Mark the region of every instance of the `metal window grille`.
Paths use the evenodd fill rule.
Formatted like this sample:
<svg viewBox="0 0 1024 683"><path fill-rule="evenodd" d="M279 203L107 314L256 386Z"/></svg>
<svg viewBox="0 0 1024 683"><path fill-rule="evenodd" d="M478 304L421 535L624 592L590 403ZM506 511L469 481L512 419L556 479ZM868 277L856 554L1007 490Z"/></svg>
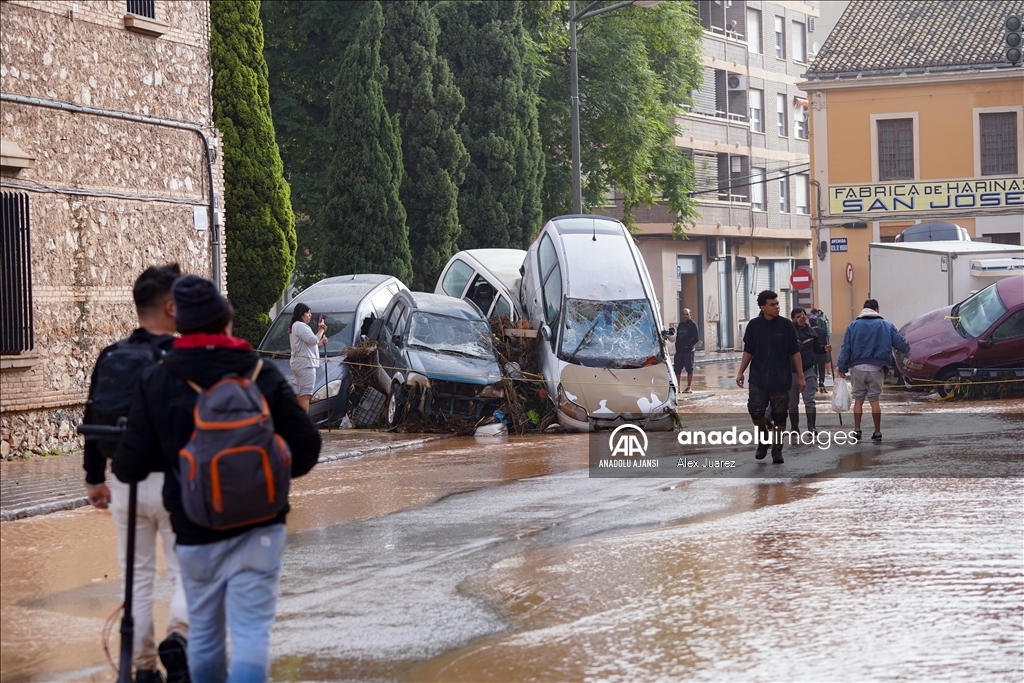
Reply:
<svg viewBox="0 0 1024 683"><path fill-rule="evenodd" d="M1016 112L1001 112L980 115L981 141L981 175L993 175L1014 174L1018 173L1017 144L1017 131Z"/></svg>
<svg viewBox="0 0 1024 683"><path fill-rule="evenodd" d="M879 150L878 159L880 180L914 179L913 138L913 124L912 119L892 119L878 121L878 138Z"/></svg>
<svg viewBox="0 0 1024 683"><path fill-rule="evenodd" d="M0 353L17 353L33 349L33 312L32 299L29 197L27 193L2 192L0 206L2 217L2 271L0 275Z"/></svg>
<svg viewBox="0 0 1024 683"><path fill-rule="evenodd" d="M155 0L127 0L127 12L136 15L152 19L156 19L155 12Z"/></svg>

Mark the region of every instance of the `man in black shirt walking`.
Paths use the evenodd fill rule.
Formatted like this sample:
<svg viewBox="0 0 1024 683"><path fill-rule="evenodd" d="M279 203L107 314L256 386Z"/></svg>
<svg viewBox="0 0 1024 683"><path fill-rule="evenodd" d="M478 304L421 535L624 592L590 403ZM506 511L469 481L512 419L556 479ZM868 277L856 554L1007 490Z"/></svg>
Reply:
<svg viewBox="0 0 1024 683"><path fill-rule="evenodd" d="M679 379L679 384L682 385L682 374L685 369L687 378L686 387L680 391L684 393L692 393L691 385L692 385L696 344L700 341L698 328L696 324L691 318L691 309L682 309L682 318L677 327L676 344L674 359L674 370Z"/></svg>
<svg viewBox="0 0 1024 683"><path fill-rule="evenodd" d="M767 439L771 442L773 463L783 463L782 448L782 433L785 427L789 405L789 392L795 377L800 393L806 387L795 325L789 320L781 315L777 292L765 290L758 294L757 303L762 313L749 321L744 334L744 346L740 369L736 377L737 386L744 387L744 372L750 366L748 410L759 433L759 441L755 457L760 460L766 457L768 448ZM770 412L775 437L770 439L765 414Z"/></svg>

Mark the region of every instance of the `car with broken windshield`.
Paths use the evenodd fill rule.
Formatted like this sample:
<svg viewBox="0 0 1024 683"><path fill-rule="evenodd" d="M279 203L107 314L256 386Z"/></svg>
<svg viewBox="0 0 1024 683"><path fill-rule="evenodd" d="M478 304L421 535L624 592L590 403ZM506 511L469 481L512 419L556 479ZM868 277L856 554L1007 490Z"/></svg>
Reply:
<svg viewBox="0 0 1024 683"><path fill-rule="evenodd" d="M396 427L410 414L448 420L456 419L475 422L492 415L500 406L504 395L501 371L495 356L490 326L477 306L470 302L444 295L403 291L395 295L380 321L374 324L370 335L377 343L377 377L379 388L387 394L386 420L389 427Z"/></svg>

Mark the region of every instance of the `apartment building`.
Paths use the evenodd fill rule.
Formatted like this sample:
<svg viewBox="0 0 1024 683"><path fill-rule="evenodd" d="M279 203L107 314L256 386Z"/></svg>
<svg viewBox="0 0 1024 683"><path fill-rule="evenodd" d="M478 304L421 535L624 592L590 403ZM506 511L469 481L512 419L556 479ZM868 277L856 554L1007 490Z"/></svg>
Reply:
<svg viewBox="0 0 1024 683"><path fill-rule="evenodd" d="M0 453L2 457L67 450L81 445L73 427L81 420L93 363L102 347L128 334L137 324L131 292L135 277L149 265L178 262L183 270L215 278L223 286L224 242L219 239L222 207L214 208L224 191L212 113L209 6L207 0L3 0L0 5L0 185L3 241L0 302Z"/></svg>
<svg viewBox="0 0 1024 683"><path fill-rule="evenodd" d="M842 332L870 293L869 243L893 241L899 233L918 222L956 222L975 240L1021 245L1024 233L1024 65L1007 63L1003 53L1004 23L1009 15L1022 12L1019 0L947 0L881 1L853 0L805 74L811 104L812 176L821 188L820 221L816 221L814 273L823 308L830 312L834 331Z"/></svg>
<svg viewBox="0 0 1024 683"><path fill-rule="evenodd" d="M655 283L666 324L679 320L682 308L689 308L699 325L706 351L740 348L745 321L757 315L756 293L769 288L779 292L784 311L798 303L811 305L811 292L794 290L789 279L794 268L809 266L811 255L808 113L807 95L796 86L810 61L818 13L817 3L703 0L692 3L704 29L703 46L704 81L679 123L683 131L676 144L692 156L695 168L699 217L685 240L672 238L672 218L664 204L634 212L642 233L636 236Z"/></svg>

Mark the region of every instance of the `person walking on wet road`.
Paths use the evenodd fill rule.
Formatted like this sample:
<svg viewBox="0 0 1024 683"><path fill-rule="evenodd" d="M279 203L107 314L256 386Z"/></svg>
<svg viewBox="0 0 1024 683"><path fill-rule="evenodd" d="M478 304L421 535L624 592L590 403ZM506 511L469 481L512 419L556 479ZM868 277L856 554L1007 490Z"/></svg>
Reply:
<svg viewBox="0 0 1024 683"><path fill-rule="evenodd" d="M194 423L200 387L208 397L212 386L230 378L247 378L262 394L275 431L291 451L291 477L303 476L316 465L321 443L319 433L298 403L287 381L272 364L263 365L247 341L231 336L233 310L211 281L190 274L175 281L173 288L176 327L180 334L161 364L147 371L136 392L125 433L113 460L113 472L125 482L141 481L152 473L165 472L163 495L177 539L177 552L188 606L191 634L187 648L192 681L207 683L230 681L267 681L270 663L270 631L274 620L286 533L287 503L275 517L224 529L214 529L192 521L182 501L187 482L180 480L180 460L196 462L195 454L179 455L201 426ZM196 474L204 485L213 484L213 508L226 507L240 482L221 481L205 470ZM228 628L231 636L231 660L229 673L226 641ZM218 464L230 472L231 462Z"/></svg>
<svg viewBox="0 0 1024 683"><path fill-rule="evenodd" d="M130 616L133 622L132 663L137 683L162 683L163 678L158 669L158 653L166 670L168 683L188 683L186 649L189 632L187 607L175 549L175 535L162 496L164 472L154 472L137 484L134 550ZM114 391L123 393L125 407L143 370L162 359L175 339L174 306L171 294L172 283L180 276L179 265L148 267L135 281L132 293L140 326L128 338L106 348L101 352L93 371L83 424L91 425L104 423L104 394ZM90 438L85 441L83 456L88 502L99 509L110 507L117 534L119 562L123 572L127 571L127 542L129 527L129 485L114 478L106 484L106 461L116 447L116 441L98 441ZM167 637L156 647L154 628L153 592L157 570L157 545L163 543L165 561L173 589L167 626Z"/></svg>
<svg viewBox="0 0 1024 683"><path fill-rule="evenodd" d="M783 463L782 433L785 427L789 405L789 391L795 380L800 393L806 387L795 325L781 314L777 293L766 289L758 294L757 303L762 313L748 322L743 339L743 354L736 380L737 385L743 388L745 370L750 366L748 410L759 433L759 442L755 455L756 459L765 459L769 447L763 440L770 438L765 414L770 414L774 433L770 439L773 463Z"/></svg>
<svg viewBox="0 0 1024 683"><path fill-rule="evenodd" d="M819 332L808 324L808 317L804 308L798 307L791 311L791 320L795 324L805 387L798 391L797 373L793 373L793 382L789 395L789 407L790 429L799 433L799 401L802 394L807 420L807 430L816 433L816 411L815 396L818 379L817 377L816 360L818 356L831 350L830 346L825 345Z"/></svg>
<svg viewBox="0 0 1024 683"><path fill-rule="evenodd" d="M818 391L824 393L826 389L824 381L826 376L826 372L831 370L832 366L831 355L831 351L824 353L815 353L814 357L818 386ZM811 328L815 329L817 333L822 339L822 346L830 346L829 333L827 319L813 313L816 309L812 309L812 314L808 318L808 323Z"/></svg>
<svg viewBox="0 0 1024 683"><path fill-rule="evenodd" d="M878 302L873 299L867 299L858 317L847 327L837 363L838 376L845 379L847 371L851 376L855 435L859 441L861 437L861 427L864 399L870 403L874 430L871 439L876 442L881 441L881 412L879 400L885 375L885 369L890 361L893 348L905 353L910 352L909 344L893 325L880 315Z"/></svg>
<svg viewBox="0 0 1024 683"><path fill-rule="evenodd" d="M676 334L674 362L674 370L679 380L679 385L682 386L682 373L685 369L687 379L685 388L681 389L681 393L692 393L692 385L695 355L695 347L699 342L699 331L696 323L692 320L690 309L684 308L681 312L682 318L677 327Z"/></svg>
<svg viewBox="0 0 1024 683"><path fill-rule="evenodd" d="M315 335L309 326L312 316L310 306L299 302L295 307L288 330L291 350L290 367L295 377L297 386L296 393L300 406L308 412L310 400L315 388L317 369L320 363L318 347L327 344L326 324L321 316Z"/></svg>

